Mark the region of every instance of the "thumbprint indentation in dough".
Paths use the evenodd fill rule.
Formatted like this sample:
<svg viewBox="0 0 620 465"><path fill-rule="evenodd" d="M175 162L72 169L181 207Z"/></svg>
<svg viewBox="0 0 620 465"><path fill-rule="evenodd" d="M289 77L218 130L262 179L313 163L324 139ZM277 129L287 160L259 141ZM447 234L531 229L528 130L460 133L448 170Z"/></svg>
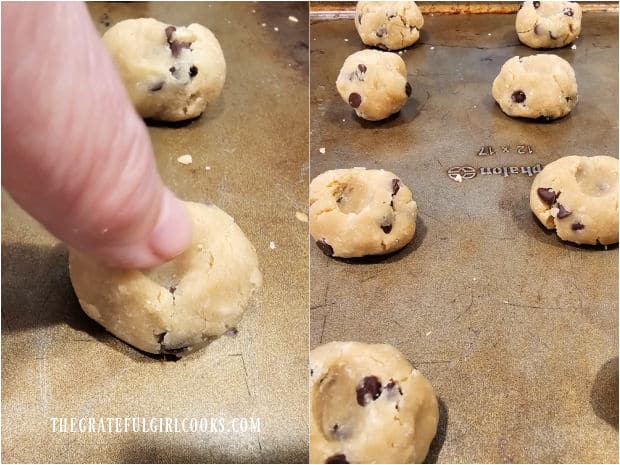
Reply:
<svg viewBox="0 0 620 465"><path fill-rule="evenodd" d="M336 200L339 210L343 213L358 213L364 209L370 203L371 197L371 193L366 183L359 179L352 176L350 179L343 181L335 181L332 194Z"/></svg>
<svg viewBox="0 0 620 465"><path fill-rule="evenodd" d="M575 178L582 192L587 195L593 197L603 197L608 195L612 192L613 186L617 186L617 174L611 171L600 164L596 163L581 163L577 168L575 172Z"/></svg>
<svg viewBox="0 0 620 465"><path fill-rule="evenodd" d="M358 377L345 366L338 365L330 368L319 383L314 386L318 391L317 395L313 396L314 404L312 411L315 416L316 423L320 426L322 435L329 440L342 440L351 438L355 433L356 426L362 424L364 412L357 402L356 392Z"/></svg>

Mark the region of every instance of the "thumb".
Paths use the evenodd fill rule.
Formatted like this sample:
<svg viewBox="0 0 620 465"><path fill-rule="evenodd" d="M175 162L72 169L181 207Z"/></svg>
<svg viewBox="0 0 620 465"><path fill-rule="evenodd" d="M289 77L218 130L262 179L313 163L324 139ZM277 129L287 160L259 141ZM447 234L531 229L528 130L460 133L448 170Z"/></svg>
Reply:
<svg viewBox="0 0 620 465"><path fill-rule="evenodd" d="M181 203L163 184L156 169L151 145L146 127L135 111L83 4L68 3L2 4L2 183L17 202L52 233L75 249L95 257L110 265L141 268L154 266L179 254L187 247L191 235L190 220Z"/></svg>

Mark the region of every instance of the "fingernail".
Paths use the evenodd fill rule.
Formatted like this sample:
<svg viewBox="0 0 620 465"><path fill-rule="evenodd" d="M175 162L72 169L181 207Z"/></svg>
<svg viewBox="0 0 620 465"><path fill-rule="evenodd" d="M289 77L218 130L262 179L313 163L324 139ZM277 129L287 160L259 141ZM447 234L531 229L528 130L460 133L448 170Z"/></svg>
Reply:
<svg viewBox="0 0 620 465"><path fill-rule="evenodd" d="M187 211L170 190L166 189L162 200L162 206L157 224L151 233L149 240L149 245L155 254L159 257L165 260L169 260L179 255L189 246L191 239L191 223Z"/></svg>

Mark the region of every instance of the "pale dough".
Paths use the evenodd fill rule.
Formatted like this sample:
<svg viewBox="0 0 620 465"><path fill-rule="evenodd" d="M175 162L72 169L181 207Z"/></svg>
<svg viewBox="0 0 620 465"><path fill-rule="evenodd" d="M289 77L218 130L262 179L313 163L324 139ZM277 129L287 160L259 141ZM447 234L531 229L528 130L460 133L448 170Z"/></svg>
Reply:
<svg viewBox="0 0 620 465"><path fill-rule="evenodd" d="M555 48L562 47L572 42L579 36L581 29L582 10L580 5L575 2L553 1L525 1L516 16L516 30L520 41L531 48Z"/></svg>
<svg viewBox="0 0 620 465"><path fill-rule="evenodd" d="M332 342L314 349L310 354L310 463L421 463L427 455L432 440L436 433L439 417L438 401L428 380L405 359L401 353L392 346L383 344L372 345L355 342Z"/></svg>
<svg viewBox="0 0 620 465"><path fill-rule="evenodd" d="M585 157L581 156L567 156L548 164L534 179L530 194L530 205L533 212L547 229L555 229L557 234L561 239L579 244L613 244L618 242L618 160L608 156Z"/></svg>
<svg viewBox="0 0 620 465"><path fill-rule="evenodd" d="M420 31L424 24L423 16L415 2L409 1L362 1L357 3L356 10L355 25L358 33L363 43L370 46L374 46L386 50L398 50L412 45L419 39Z"/></svg>
<svg viewBox="0 0 620 465"><path fill-rule="evenodd" d="M406 102L412 91L411 85L407 81L407 73L405 63L399 55L394 53L375 50L363 50L350 55L343 64L336 82L337 89L343 100L353 107L358 116L367 120L382 120L399 111Z"/></svg>
<svg viewBox="0 0 620 465"><path fill-rule="evenodd" d="M210 30L199 24L192 24L186 27L175 27L151 18L143 18L121 21L108 30L103 37L104 43L110 52L136 110L143 118L167 121L181 121L199 116L221 93L226 75L226 64L220 44Z"/></svg>
<svg viewBox="0 0 620 465"><path fill-rule="evenodd" d="M185 252L170 262L148 270L123 270L104 266L77 252L71 250L69 260L70 277L81 306L86 314L122 340L146 352L179 354L200 346L213 337L220 336L239 322L253 292L261 286L262 278L255 249L231 217L216 206L184 202L193 223L192 243Z"/></svg>
<svg viewBox="0 0 620 465"><path fill-rule="evenodd" d="M310 208L309 213L310 232L319 247L327 256L346 257L386 254L400 249L409 243L415 234L417 207L410 190L394 173L383 170L367 170L363 168L329 170L313 179L310 185Z"/></svg>
<svg viewBox="0 0 620 465"><path fill-rule="evenodd" d="M516 117L554 119L567 115L576 105L578 101L578 88L574 70L568 62L558 56L550 54L521 57L515 56L504 63L499 74L493 82L492 95L504 112L510 116Z"/></svg>

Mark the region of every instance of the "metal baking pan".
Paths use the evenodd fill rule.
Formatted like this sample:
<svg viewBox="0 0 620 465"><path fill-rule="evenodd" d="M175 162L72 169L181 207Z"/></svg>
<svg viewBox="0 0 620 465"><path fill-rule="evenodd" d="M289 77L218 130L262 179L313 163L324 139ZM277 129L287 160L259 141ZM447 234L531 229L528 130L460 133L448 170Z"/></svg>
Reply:
<svg viewBox="0 0 620 465"><path fill-rule="evenodd" d="M206 348L177 361L147 357L109 334L83 314L69 284L66 250L2 193L2 458L4 462L126 462L259 462L307 462L307 406L308 276L307 224L296 219L295 212L306 210L308 159L308 5L303 3L93 3L88 6L100 34L116 22L129 18L152 17L173 24L201 23L212 30L221 43L227 63L227 80L221 97L198 119L184 125L149 127L162 178L181 198L201 202L212 202L232 215L257 249L265 287L239 324L237 337L221 337ZM52 433L51 417L193 417L260 418L260 432L177 434L145 433L100 434L84 433ZM176 162L178 155L191 153L194 163L186 166Z"/></svg>
<svg viewBox="0 0 620 465"><path fill-rule="evenodd" d="M393 170L412 190L419 209L415 239L404 249L390 256L348 260L328 258L311 242L311 347L337 339L393 344L430 379L442 403L440 426L426 461L454 463L618 462L618 249L574 246L563 242L539 225L529 209L530 170L536 170L559 157L572 154L618 156L618 17L615 3L609 12L584 12L582 35L572 47L537 53L556 53L573 64L579 85L579 104L570 115L551 124L514 119L504 115L491 97L491 85L502 64L513 55L527 56L537 52L519 44L514 27L516 3L510 14L473 14L468 2L458 2L461 14L426 14L420 41L402 53L413 89L412 97L399 114L379 123L360 121L337 93L334 82L347 55L364 48L355 30L350 9L331 11L327 5L311 5L311 178L329 169L360 166ZM422 12L443 7L421 1ZM469 174L460 183L453 180L459 172Z"/></svg>

